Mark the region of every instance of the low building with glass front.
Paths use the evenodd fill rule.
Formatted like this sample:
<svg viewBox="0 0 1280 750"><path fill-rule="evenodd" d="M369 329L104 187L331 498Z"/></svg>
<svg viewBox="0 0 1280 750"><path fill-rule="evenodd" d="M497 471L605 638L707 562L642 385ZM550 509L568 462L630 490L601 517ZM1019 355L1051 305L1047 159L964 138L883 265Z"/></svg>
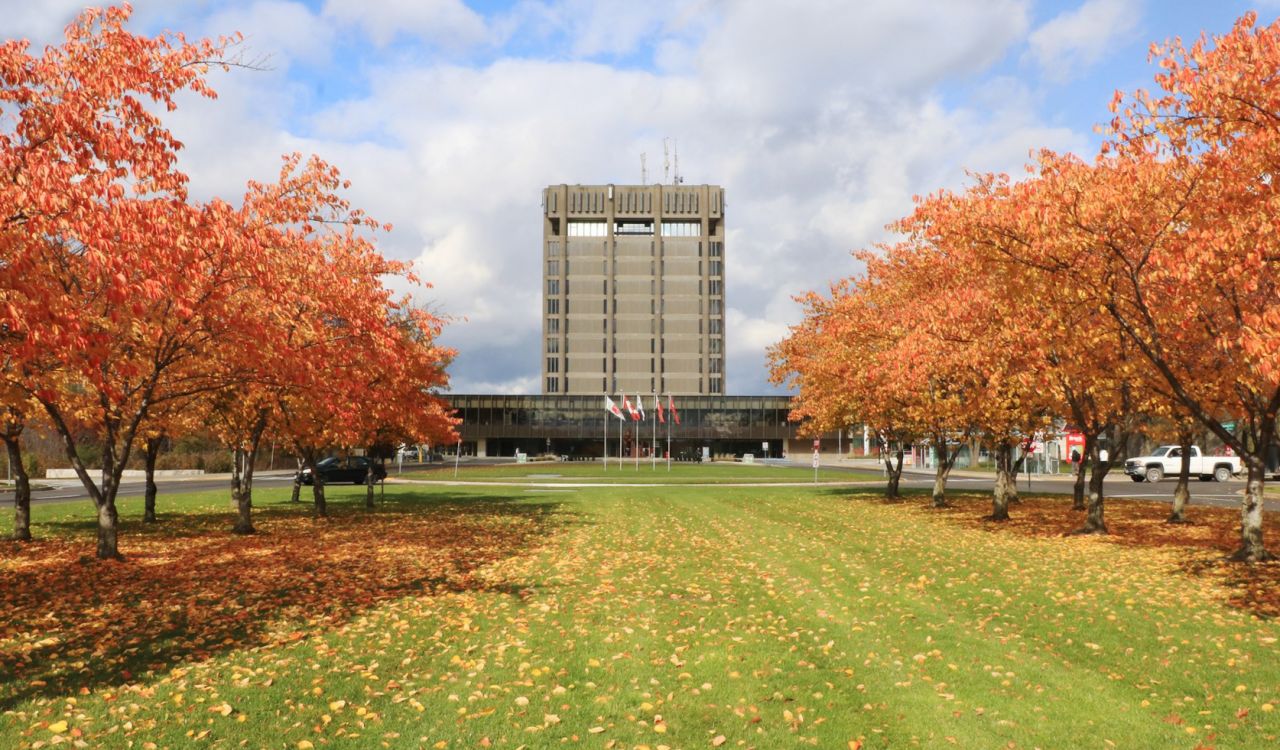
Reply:
<svg viewBox="0 0 1280 750"><path fill-rule="evenodd" d="M758 458L802 457L812 452L813 440L798 436L799 425L787 421L791 399L786 396L686 396L673 398L680 421L679 425L666 413L666 423L658 423L652 397L645 397L645 421L621 421L606 411L604 396L524 395L446 395L461 420L462 455L514 458L515 454L560 456L572 460L590 460L605 457L665 456L669 445L673 460L751 456ZM836 435L823 437L823 451L836 450Z"/></svg>

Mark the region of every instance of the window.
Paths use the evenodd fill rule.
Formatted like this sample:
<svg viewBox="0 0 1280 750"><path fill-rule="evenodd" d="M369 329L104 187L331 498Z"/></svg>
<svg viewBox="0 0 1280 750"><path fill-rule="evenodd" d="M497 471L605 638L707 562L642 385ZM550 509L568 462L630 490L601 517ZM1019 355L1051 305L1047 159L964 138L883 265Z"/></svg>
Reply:
<svg viewBox="0 0 1280 750"><path fill-rule="evenodd" d="M714 358L710 360L710 372L713 374L718 374L722 373L722 360L718 358Z"/></svg>
<svg viewBox="0 0 1280 750"><path fill-rule="evenodd" d="M547 260L547 277L554 277L559 275L559 260Z"/></svg>
<svg viewBox="0 0 1280 750"><path fill-rule="evenodd" d="M561 251L561 246L559 241L549 241L547 245L547 254L550 256L559 256Z"/></svg>
<svg viewBox="0 0 1280 750"><path fill-rule="evenodd" d="M547 353L558 353L559 349L559 339L555 338L547 338Z"/></svg>
<svg viewBox="0 0 1280 750"><path fill-rule="evenodd" d="M547 295L558 295L560 287L558 279L547 279Z"/></svg>
<svg viewBox="0 0 1280 750"><path fill-rule="evenodd" d="M718 276L723 274L722 265L722 261L714 260L709 262L709 274L713 276Z"/></svg>
<svg viewBox="0 0 1280 750"><path fill-rule="evenodd" d="M608 279L602 279L602 294L607 296L608 292Z"/></svg>
<svg viewBox="0 0 1280 750"><path fill-rule="evenodd" d="M653 235L653 226L651 222L643 221L619 221L615 223L615 234L622 235Z"/></svg>
<svg viewBox="0 0 1280 750"><path fill-rule="evenodd" d="M559 299L552 298L554 299L547 299L547 314L559 314L560 310Z"/></svg>
<svg viewBox="0 0 1280 750"><path fill-rule="evenodd" d="M677 221L662 221L662 235L665 237L697 237L701 235L701 222Z"/></svg>
<svg viewBox="0 0 1280 750"><path fill-rule="evenodd" d="M546 329L548 333L559 333L559 318L548 318L546 321Z"/></svg>
<svg viewBox="0 0 1280 750"><path fill-rule="evenodd" d="M559 393L559 377L546 377L546 391L549 393Z"/></svg>
<svg viewBox="0 0 1280 750"><path fill-rule="evenodd" d="M722 314L722 301L718 299L713 299L709 301L709 312L713 315L718 315Z"/></svg>
<svg viewBox="0 0 1280 750"><path fill-rule="evenodd" d="M710 392L714 394L720 394L722 391L722 381L718 378L713 378L710 383Z"/></svg>
<svg viewBox="0 0 1280 750"><path fill-rule="evenodd" d="M719 319L712 319L709 323L709 333L714 335L722 333L722 321Z"/></svg>
<svg viewBox="0 0 1280 750"><path fill-rule="evenodd" d="M709 281L708 293L712 295L722 295L723 293L722 281L714 279Z"/></svg>
<svg viewBox="0 0 1280 750"><path fill-rule="evenodd" d="M559 359L555 357L550 357L546 359L547 365L546 370L550 373L554 373L559 371Z"/></svg>
<svg viewBox="0 0 1280 750"><path fill-rule="evenodd" d="M722 339L714 338L710 340L710 352L714 354L721 352L722 348Z"/></svg>
<svg viewBox="0 0 1280 750"><path fill-rule="evenodd" d="M567 234L571 237L605 237L607 234L607 226L605 221L578 221L570 220L567 226Z"/></svg>
<svg viewBox="0 0 1280 750"><path fill-rule="evenodd" d="M710 244L710 256L714 258L718 258L722 256L723 246L723 242L712 241Z"/></svg>
<svg viewBox="0 0 1280 750"><path fill-rule="evenodd" d="M602 314L608 314L609 310L608 303L608 298L602 300Z"/></svg>

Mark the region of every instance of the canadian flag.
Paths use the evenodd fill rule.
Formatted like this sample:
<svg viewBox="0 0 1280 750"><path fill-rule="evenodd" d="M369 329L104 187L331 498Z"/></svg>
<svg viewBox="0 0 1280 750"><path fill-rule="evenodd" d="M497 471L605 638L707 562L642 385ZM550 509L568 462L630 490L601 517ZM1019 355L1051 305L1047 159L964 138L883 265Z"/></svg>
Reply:
<svg viewBox="0 0 1280 750"><path fill-rule="evenodd" d="M645 413L643 407L642 399L638 393L637 398L638 415L637 419L642 422L645 418Z"/></svg>
<svg viewBox="0 0 1280 750"><path fill-rule="evenodd" d="M639 413L631 403L629 399L623 395L624 407L631 417L633 421L639 421L641 417Z"/></svg>
<svg viewBox="0 0 1280 750"><path fill-rule="evenodd" d="M668 409L672 419L677 426L681 424L679 415L674 403L672 396L668 394Z"/></svg>
<svg viewBox="0 0 1280 750"><path fill-rule="evenodd" d="M606 402L605 407L607 411L619 419L625 421L625 416L614 401L610 397L606 395Z"/></svg>
<svg viewBox="0 0 1280 750"><path fill-rule="evenodd" d="M658 396L654 394L655 402L655 410L658 421L661 424L665 424L664 414L661 402Z"/></svg>

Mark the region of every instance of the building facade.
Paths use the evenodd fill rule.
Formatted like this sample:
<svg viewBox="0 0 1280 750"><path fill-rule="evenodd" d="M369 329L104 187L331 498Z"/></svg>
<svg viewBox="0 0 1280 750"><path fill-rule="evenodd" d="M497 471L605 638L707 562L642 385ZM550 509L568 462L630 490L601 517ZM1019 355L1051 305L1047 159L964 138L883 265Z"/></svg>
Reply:
<svg viewBox="0 0 1280 750"><path fill-rule="evenodd" d="M695 460L704 455L714 458L751 454L757 458L781 458L785 455L806 456L813 450L813 438L799 436L800 425L788 421L790 398L786 396L689 396L672 398L679 416L679 425L665 413L666 422L658 423L651 395L645 398L646 421L620 421L605 411L604 396L453 394L448 397L460 420L461 450L464 455L508 458L519 452L531 455L550 454L577 460L624 456L666 456L668 449L675 460ZM822 436L822 451L836 451L838 440L835 433Z"/></svg>
<svg viewBox="0 0 1280 750"><path fill-rule="evenodd" d="M724 287L725 233L723 188L711 185L562 185L548 186L543 192L543 262L542 391L543 395L633 394L718 395L725 393Z"/></svg>

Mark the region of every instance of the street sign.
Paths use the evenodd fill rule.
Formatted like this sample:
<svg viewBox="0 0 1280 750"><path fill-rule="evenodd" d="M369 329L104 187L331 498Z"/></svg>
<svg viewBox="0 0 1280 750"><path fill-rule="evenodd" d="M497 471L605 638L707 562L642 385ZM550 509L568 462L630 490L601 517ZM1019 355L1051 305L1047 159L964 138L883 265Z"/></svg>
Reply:
<svg viewBox="0 0 1280 750"><path fill-rule="evenodd" d="M813 448L815 452L819 451L820 449L820 439L814 439L813 442Z"/></svg>
<svg viewBox="0 0 1280 750"><path fill-rule="evenodd" d="M815 469L819 467L819 454L816 450L813 455L812 461L812 465Z"/></svg>

